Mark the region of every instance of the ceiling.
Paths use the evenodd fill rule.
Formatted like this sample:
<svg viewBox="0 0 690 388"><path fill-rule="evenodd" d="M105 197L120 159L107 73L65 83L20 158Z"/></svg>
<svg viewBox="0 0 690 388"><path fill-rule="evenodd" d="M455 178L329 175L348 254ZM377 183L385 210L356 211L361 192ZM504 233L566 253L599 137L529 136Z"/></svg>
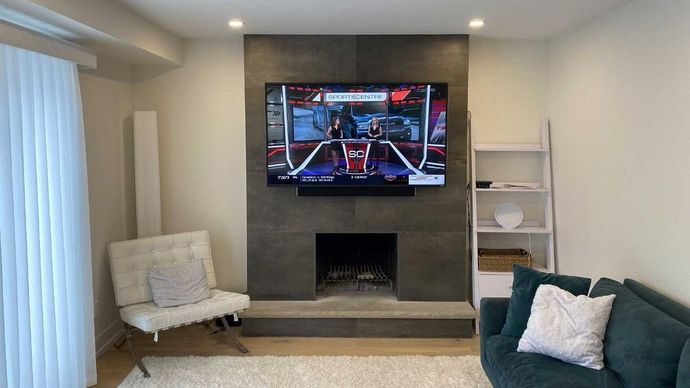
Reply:
<svg viewBox="0 0 690 388"><path fill-rule="evenodd" d="M532 39L545 39L585 22L594 17L631 1L629 0L193 0L114 0L182 38L220 38L239 33L256 34L427 34L474 33L494 37ZM470 19L479 17L486 20L485 27L477 31L470 31L467 24ZM230 30L226 22L231 18L240 18L246 25L240 30Z"/></svg>

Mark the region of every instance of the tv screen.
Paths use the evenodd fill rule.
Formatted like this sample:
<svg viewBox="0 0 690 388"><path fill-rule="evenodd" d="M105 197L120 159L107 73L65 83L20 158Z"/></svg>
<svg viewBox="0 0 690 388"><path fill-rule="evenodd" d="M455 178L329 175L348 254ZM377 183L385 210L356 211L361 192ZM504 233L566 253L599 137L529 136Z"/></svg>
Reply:
<svg viewBox="0 0 690 388"><path fill-rule="evenodd" d="M267 185L320 186L389 186L393 185L418 186L434 186L445 185L446 160L446 146L447 84L432 83L328 84L277 84L266 84Z"/></svg>

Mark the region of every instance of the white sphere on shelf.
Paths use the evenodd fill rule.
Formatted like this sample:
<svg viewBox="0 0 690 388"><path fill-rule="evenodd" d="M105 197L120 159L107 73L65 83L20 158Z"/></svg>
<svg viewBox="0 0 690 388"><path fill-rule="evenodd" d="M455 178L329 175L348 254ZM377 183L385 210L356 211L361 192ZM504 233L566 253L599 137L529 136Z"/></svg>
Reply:
<svg viewBox="0 0 690 388"><path fill-rule="evenodd" d="M513 203L507 202L498 205L495 209L494 217L497 223L501 226L508 229L513 229L517 227L522 223L523 219L523 213L521 208L517 205Z"/></svg>

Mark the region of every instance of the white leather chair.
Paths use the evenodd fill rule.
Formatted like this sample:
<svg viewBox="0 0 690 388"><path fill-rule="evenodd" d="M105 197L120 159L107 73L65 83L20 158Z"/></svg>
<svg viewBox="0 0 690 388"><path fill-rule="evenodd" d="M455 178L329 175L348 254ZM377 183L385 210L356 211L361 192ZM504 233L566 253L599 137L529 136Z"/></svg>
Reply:
<svg viewBox="0 0 690 388"><path fill-rule="evenodd" d="M237 321L237 313L249 308L250 301L247 295L228 292L217 289L208 232L204 231L197 231L111 243L109 247L111 270L116 300L124 324L125 336L123 341L127 342L135 362L146 378L150 376L133 346L131 338L132 331L137 329L145 333L152 333L156 342L159 331L200 322L206 322L220 317L227 334L238 349L244 353L249 352L231 333L225 316L232 314ZM151 291L148 282L148 269L153 267L177 264L202 259L206 271L208 286L211 290L211 297L198 303L166 308L158 308L153 302Z"/></svg>

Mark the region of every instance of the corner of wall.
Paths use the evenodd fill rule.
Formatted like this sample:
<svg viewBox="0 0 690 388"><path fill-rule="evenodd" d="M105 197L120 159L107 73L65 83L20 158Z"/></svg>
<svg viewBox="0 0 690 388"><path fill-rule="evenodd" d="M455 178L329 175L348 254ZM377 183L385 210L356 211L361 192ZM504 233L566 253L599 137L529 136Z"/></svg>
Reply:
<svg viewBox="0 0 690 388"><path fill-rule="evenodd" d="M125 63L115 59L103 56L98 56L97 61L97 68L93 69L83 68L79 67L79 72L82 74L87 74L111 80L130 84L134 83L134 65Z"/></svg>

